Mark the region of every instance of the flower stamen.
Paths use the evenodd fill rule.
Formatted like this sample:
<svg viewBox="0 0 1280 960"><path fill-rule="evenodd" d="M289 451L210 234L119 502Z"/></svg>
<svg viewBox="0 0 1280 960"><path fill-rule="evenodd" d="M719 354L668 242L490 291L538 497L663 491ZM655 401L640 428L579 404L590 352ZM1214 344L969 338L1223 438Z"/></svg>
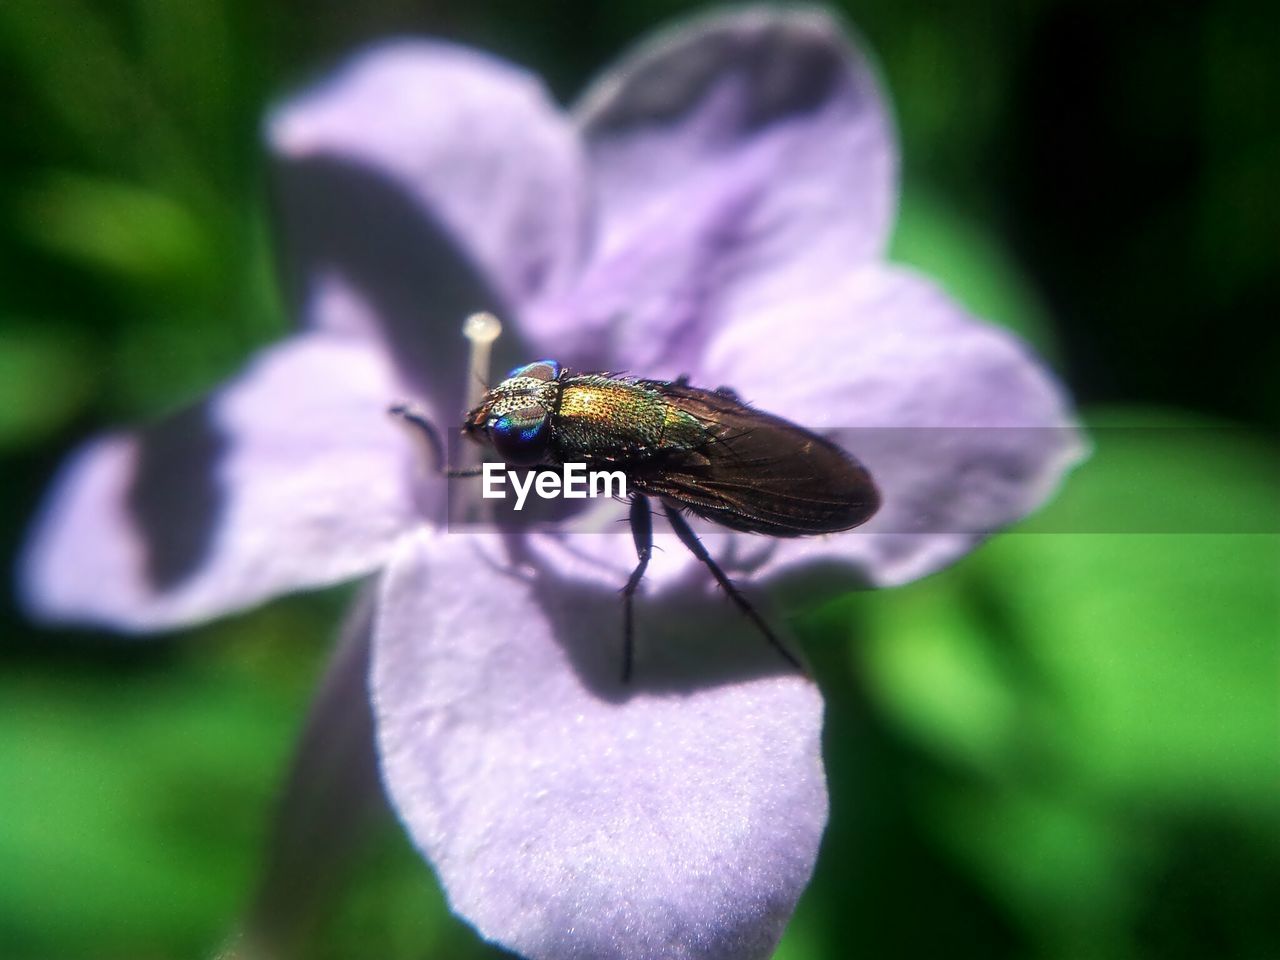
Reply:
<svg viewBox="0 0 1280 960"><path fill-rule="evenodd" d="M468 364L468 384L465 409L472 409L478 404L488 388L491 352L492 345L502 332L502 325L496 316L487 312L477 312L468 316L463 324L462 330L470 345Z"/></svg>

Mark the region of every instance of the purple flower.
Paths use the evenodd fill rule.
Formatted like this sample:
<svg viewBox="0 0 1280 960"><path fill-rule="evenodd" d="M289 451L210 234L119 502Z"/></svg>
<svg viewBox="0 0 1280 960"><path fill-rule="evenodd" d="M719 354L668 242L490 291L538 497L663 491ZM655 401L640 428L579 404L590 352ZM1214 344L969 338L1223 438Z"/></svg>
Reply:
<svg viewBox="0 0 1280 960"><path fill-rule="evenodd" d="M373 48L274 112L268 123L300 330L206 400L160 425L93 441L66 466L29 542L23 587L30 608L43 617L142 632L201 622L287 592L382 572L373 615L359 620L372 646L372 690L383 784L414 841L438 871L453 908L487 936L529 957L767 957L810 876L828 811L819 743L823 705L815 684L791 671L717 592L705 569L663 532L637 608L639 644L633 685L618 684L621 620L618 591L636 560L629 535L449 534L440 527L444 485L425 471L410 435L385 414L390 402L413 398L439 423L456 423L466 386L460 320L480 308L507 320L506 361L553 357L576 369L616 369L732 387L753 404L813 429L870 428L856 450L885 497L881 513L857 533L787 541L724 533L706 537L711 551L759 595L782 580L827 595L861 584L900 584L938 569L1039 505L1082 453L1062 391L1019 341L968 316L928 281L881 261L896 202L896 152L890 119L870 68L836 23L820 12L756 9L708 17L659 36L603 75L570 113L560 112L534 77L488 56L434 41L402 41Z"/></svg>

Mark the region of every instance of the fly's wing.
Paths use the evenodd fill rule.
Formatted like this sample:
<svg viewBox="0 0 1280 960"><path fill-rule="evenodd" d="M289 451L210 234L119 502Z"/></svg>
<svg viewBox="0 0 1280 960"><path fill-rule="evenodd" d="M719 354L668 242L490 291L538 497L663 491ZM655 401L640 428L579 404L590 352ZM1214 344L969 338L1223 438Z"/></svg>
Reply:
<svg viewBox="0 0 1280 960"><path fill-rule="evenodd" d="M632 483L644 493L666 499L694 514L731 529L785 537L844 531L868 520L880 506L879 493L866 469L836 444L785 420L750 408L730 393L709 391L676 383L648 382L644 385L656 390L683 411L699 419L710 435L707 442L692 450L671 452L635 472Z"/></svg>

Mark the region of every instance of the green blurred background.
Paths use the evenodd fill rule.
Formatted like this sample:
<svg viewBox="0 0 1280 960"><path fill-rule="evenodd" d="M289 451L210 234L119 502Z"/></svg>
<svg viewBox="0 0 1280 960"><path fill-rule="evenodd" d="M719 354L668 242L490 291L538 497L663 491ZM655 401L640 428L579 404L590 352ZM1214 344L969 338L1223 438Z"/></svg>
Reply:
<svg viewBox="0 0 1280 960"><path fill-rule="evenodd" d="M1253 534L1007 534L945 573L907 588L845 598L796 620L829 697L827 747L834 811L818 869L779 957L1259 958L1280 956L1280 618L1275 429L1280 416L1276 223L1280 223L1280 14L1258 3L1153 6L1110 2L867 0L844 8L877 52L897 109L904 154L904 207L893 256L931 270L974 310L1022 331L1070 382L1089 421L1196 426L1155 433L1156 457L1103 449L1068 485L1104 530L1153 489L1174 517L1226 499ZM258 121L267 102L357 44L397 31L430 32L488 48L541 71L564 100L641 31L695 6L670 0L304 3L6 0L0 7L0 484L0 563L7 583L21 533L54 466L78 440L105 426L154 416L198 395L287 328L275 280ZM236 926L258 877L273 800L347 597L342 591L291 600L175 637L124 643L92 633L43 631L23 621L5 590L0 626L0 959L213 957ZM499 957L446 912L432 876L389 819L381 821L291 944L298 956L325 958ZM1039 519L1049 529L1066 498Z"/></svg>

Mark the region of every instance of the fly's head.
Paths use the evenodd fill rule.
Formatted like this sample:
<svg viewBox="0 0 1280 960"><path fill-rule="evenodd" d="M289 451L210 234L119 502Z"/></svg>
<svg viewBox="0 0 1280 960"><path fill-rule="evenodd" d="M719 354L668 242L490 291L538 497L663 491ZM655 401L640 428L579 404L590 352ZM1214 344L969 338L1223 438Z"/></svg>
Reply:
<svg viewBox="0 0 1280 960"><path fill-rule="evenodd" d="M492 447L505 462L514 466L532 466L544 461L551 435L551 422L559 406L561 367L556 361L542 360L513 369L503 381L487 392L478 406L468 413L462 428L464 435L476 442Z"/></svg>

